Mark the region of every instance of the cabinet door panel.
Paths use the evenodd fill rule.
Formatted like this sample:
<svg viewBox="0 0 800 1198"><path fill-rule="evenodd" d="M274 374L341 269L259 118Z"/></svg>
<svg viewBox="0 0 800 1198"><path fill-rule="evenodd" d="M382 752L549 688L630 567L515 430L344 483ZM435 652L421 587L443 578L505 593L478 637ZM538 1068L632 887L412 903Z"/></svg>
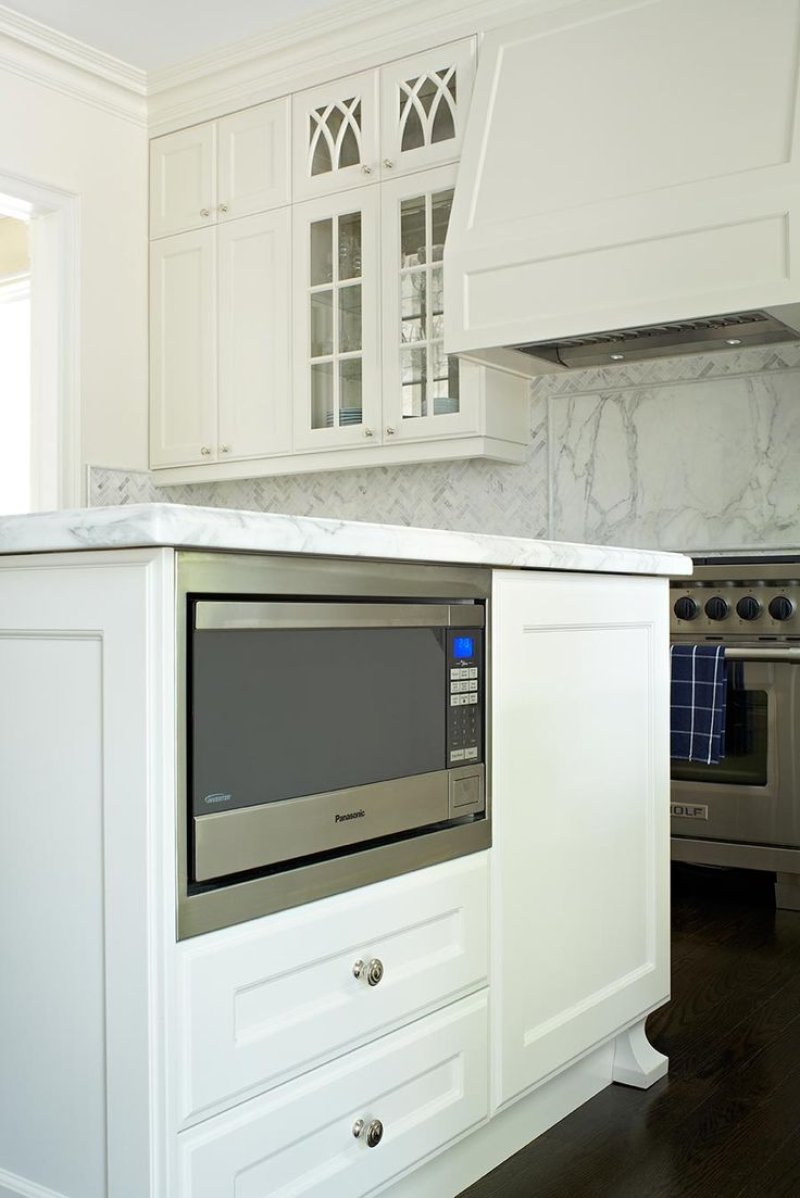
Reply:
<svg viewBox="0 0 800 1198"><path fill-rule="evenodd" d="M216 123L210 122L153 139L150 144L150 236L154 238L208 225L215 219L216 197Z"/></svg>
<svg viewBox="0 0 800 1198"><path fill-rule="evenodd" d="M219 197L219 218L224 221L265 211L288 204L290 199L289 156L290 121L290 99L286 97L239 112L220 120L218 129L219 159L218 193Z"/></svg>
<svg viewBox="0 0 800 1198"><path fill-rule="evenodd" d="M292 98L293 198L300 201L377 181L380 177L378 112L379 71L368 71L295 94Z"/></svg>
<svg viewBox="0 0 800 1198"><path fill-rule="evenodd" d="M179 1135L179 1198L267 1198L279 1194L302 1198L356 1198L369 1193L483 1121L488 1114L487 999L484 991L380 1040L274 1092ZM382 1137L372 1149L353 1133L357 1119L382 1123Z"/></svg>
<svg viewBox="0 0 800 1198"><path fill-rule="evenodd" d="M488 962L487 910L488 891L486 855L479 854L263 919L236 930L199 938L182 944L178 1007L185 1019L185 1035L181 1050L181 1115L191 1117L279 1083L484 984ZM377 958L384 964L383 978L373 987L353 974L353 963Z"/></svg>
<svg viewBox="0 0 800 1198"><path fill-rule="evenodd" d="M379 188L366 188L293 206L294 236L293 274L294 310L294 447L303 450L369 446L380 440L381 395L380 390Z"/></svg>
<svg viewBox="0 0 800 1198"><path fill-rule="evenodd" d="M214 459L216 443L216 397L217 375L215 314L216 310L216 229L206 229L182 234L152 243L150 263L151 306L150 367L151 429L151 467L168 466L208 461Z"/></svg>
<svg viewBox="0 0 800 1198"><path fill-rule="evenodd" d="M496 903L504 918L497 928L501 1001L497 1009L501 1055L497 1102L507 1102L667 998L669 989L668 872L669 862L668 655L667 582L658 579L496 572L493 593L493 787Z"/></svg>
<svg viewBox="0 0 800 1198"><path fill-rule="evenodd" d="M222 225L217 231L219 252L219 399L218 424L220 457L236 458L258 456L288 450L290 439L290 303L291 215L289 207Z"/></svg>
<svg viewBox="0 0 800 1198"><path fill-rule="evenodd" d="M381 68L381 154L385 178L389 173L405 173L447 162L456 162L459 157L475 72L475 38L469 38L391 63Z"/></svg>
<svg viewBox="0 0 800 1198"><path fill-rule="evenodd" d="M414 440L479 431L479 391L475 386L462 388L458 359L444 354L443 255L456 174L455 167L449 166L384 183L381 188L383 396L384 439Z"/></svg>

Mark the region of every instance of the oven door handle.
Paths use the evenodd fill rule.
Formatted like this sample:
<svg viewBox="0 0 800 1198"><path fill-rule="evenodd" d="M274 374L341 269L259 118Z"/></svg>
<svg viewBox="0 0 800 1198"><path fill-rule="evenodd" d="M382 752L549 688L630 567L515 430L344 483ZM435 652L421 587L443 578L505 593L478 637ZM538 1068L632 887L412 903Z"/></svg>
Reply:
<svg viewBox="0 0 800 1198"><path fill-rule="evenodd" d="M725 646L725 659L736 661L800 663L800 648L779 647L773 648L738 648Z"/></svg>

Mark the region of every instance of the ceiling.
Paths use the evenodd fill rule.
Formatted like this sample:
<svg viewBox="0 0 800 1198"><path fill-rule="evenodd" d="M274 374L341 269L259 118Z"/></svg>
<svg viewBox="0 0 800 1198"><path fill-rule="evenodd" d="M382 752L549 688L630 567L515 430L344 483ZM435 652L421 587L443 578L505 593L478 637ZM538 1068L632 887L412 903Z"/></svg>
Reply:
<svg viewBox="0 0 800 1198"><path fill-rule="evenodd" d="M13 0L9 7L18 13L143 70L152 71L191 59L223 46L291 24L316 12L336 7L342 0L262 0L134 0L30 0Z"/></svg>

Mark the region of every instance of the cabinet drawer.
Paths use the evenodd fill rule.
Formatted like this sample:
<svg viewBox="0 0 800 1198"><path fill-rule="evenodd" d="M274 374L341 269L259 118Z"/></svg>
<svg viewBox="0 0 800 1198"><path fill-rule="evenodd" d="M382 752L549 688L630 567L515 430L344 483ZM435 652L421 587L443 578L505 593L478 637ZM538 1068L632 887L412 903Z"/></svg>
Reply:
<svg viewBox="0 0 800 1198"><path fill-rule="evenodd" d="M485 984L488 968L487 854L476 854L203 937L180 945L177 1011L184 1030L180 1042L180 1113L183 1120L247 1097L305 1071ZM384 973L376 985L366 980L371 961L380 961ZM353 976L356 961L364 962L360 977Z"/></svg>
<svg viewBox="0 0 800 1198"><path fill-rule="evenodd" d="M484 1120L488 1113L488 1064L487 999L485 990L257 1099L179 1135L179 1198L276 1198L281 1194L297 1198L357 1198L374 1190ZM379 1143L371 1148L353 1133L357 1119L367 1126L377 1119L383 1127Z"/></svg>

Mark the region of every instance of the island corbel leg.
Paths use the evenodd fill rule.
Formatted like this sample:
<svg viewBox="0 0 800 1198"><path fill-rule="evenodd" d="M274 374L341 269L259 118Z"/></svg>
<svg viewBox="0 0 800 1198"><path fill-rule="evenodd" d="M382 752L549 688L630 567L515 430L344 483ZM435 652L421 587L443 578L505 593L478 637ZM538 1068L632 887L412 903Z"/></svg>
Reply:
<svg viewBox="0 0 800 1198"><path fill-rule="evenodd" d="M648 1088L667 1074L669 1062L668 1058L659 1052L650 1044L645 1031L645 1018L617 1036L614 1042L614 1053L612 1076L614 1082L643 1089Z"/></svg>

